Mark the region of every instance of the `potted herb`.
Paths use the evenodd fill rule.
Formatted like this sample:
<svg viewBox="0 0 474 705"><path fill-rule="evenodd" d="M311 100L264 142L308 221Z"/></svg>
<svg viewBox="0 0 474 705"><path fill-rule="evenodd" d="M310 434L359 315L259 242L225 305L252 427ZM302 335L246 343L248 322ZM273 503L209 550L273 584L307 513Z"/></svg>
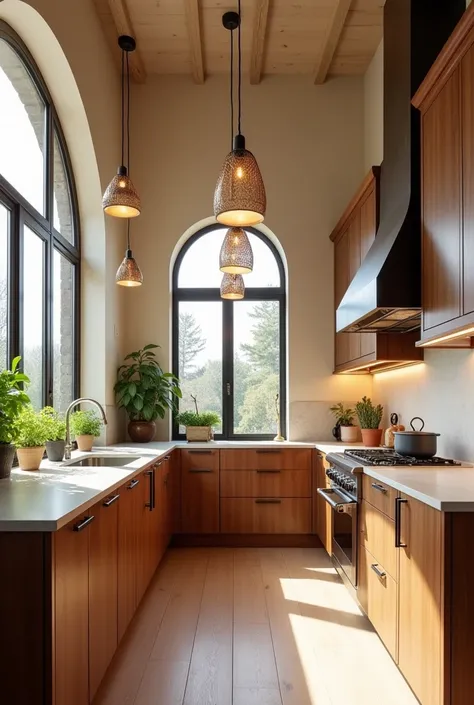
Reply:
<svg viewBox="0 0 474 705"><path fill-rule="evenodd" d="M356 411L361 429L362 437L365 446L379 447L383 431L379 427L383 414L383 408L380 404L375 407L370 398L364 396L361 401L357 402L356 407Z"/></svg>
<svg viewBox="0 0 474 705"><path fill-rule="evenodd" d="M182 397L178 378L171 373L163 371L156 357L155 350L161 346L149 344L142 349L128 354L125 358L126 363L119 368L115 390L118 406L125 409L129 417L128 432L133 442L142 443L149 442L154 438L156 429L155 421L158 417L162 419L168 409L175 412L178 399Z"/></svg>
<svg viewBox="0 0 474 705"><path fill-rule="evenodd" d="M329 408L334 415L336 420L336 426L338 426L340 431L340 441L347 443L353 443L358 441L358 427L353 424L355 412L352 408L345 408L342 402L341 402Z"/></svg>
<svg viewBox="0 0 474 705"><path fill-rule="evenodd" d="M18 462L21 469L30 471L34 471L38 470L45 451L45 445L48 435L48 430L43 413L36 411L31 405L24 408L15 423L16 430L15 437L15 442L17 453Z"/></svg>
<svg viewBox="0 0 474 705"><path fill-rule="evenodd" d="M49 460L55 462L59 462L63 460L65 448L66 425L63 416L58 413L54 408L48 406L43 408L40 412L44 420L47 430L46 452Z"/></svg>
<svg viewBox="0 0 474 705"><path fill-rule="evenodd" d="M14 443L16 430L15 423L22 411L30 402L28 395L23 390L23 386L29 382L28 377L18 369L21 358L17 357L12 360L11 370L1 370L0 375L0 479L10 476L12 466L15 453L15 447Z"/></svg>
<svg viewBox="0 0 474 705"><path fill-rule="evenodd" d="M184 411L176 415L176 422L180 425L185 426L186 432L186 438L188 442L204 442L212 440L213 436L213 431L212 427L220 424L220 418L217 413L208 411L203 412L199 412L196 397L191 394L195 407L195 411Z"/></svg>
<svg viewBox="0 0 474 705"><path fill-rule="evenodd" d="M75 437L79 450L85 452L90 452L95 438L101 435L101 421L97 415L93 410L88 410L84 411L80 410L71 414L70 424L72 433Z"/></svg>

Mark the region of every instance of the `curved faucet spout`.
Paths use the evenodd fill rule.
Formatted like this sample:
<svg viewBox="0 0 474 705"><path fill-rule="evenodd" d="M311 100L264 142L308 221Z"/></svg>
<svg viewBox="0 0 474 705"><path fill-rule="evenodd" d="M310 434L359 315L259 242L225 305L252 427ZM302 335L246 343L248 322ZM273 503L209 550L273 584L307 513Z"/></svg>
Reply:
<svg viewBox="0 0 474 705"><path fill-rule="evenodd" d="M65 419L66 427L66 442L64 458L67 460L71 459L72 445L70 435L70 416L72 409L82 403L87 402L97 406L102 416L103 424L107 426L107 419L105 411L101 404L97 401L91 398L80 398L73 401L68 407L66 411Z"/></svg>

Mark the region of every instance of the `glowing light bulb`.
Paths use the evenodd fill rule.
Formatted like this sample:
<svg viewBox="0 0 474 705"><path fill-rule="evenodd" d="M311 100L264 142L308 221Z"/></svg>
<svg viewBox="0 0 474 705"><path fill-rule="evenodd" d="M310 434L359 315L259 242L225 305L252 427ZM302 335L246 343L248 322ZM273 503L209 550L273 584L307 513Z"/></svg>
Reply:
<svg viewBox="0 0 474 705"><path fill-rule="evenodd" d="M120 181L119 182L119 187L121 188L125 188L126 184L126 182L122 180Z"/></svg>
<svg viewBox="0 0 474 705"><path fill-rule="evenodd" d="M239 166L236 171L236 176L241 179L242 178L243 178L244 173L242 167Z"/></svg>

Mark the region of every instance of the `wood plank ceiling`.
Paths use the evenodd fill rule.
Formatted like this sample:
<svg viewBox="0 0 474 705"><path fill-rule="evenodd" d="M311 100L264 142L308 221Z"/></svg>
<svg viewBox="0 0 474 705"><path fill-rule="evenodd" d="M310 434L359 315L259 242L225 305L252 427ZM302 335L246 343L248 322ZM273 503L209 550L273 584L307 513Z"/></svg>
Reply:
<svg viewBox="0 0 474 705"><path fill-rule="evenodd" d="M323 83L328 77L364 74L382 38L383 7L385 0L242 0L242 33L243 67L251 83L258 83L268 74L296 74L305 75L316 84ZM120 33L132 34L137 40L137 51L131 57L132 77L139 82L145 81L148 74L189 74L196 83L203 83L207 75L227 72L229 67L229 35L220 22L224 11L237 8L237 1L227 0L93 0L112 49L119 57L117 38Z"/></svg>

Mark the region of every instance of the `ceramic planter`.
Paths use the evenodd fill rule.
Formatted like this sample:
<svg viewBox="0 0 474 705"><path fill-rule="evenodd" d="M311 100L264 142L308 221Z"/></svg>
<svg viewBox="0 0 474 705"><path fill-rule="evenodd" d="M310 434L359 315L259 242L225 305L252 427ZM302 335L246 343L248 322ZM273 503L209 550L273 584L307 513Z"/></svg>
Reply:
<svg viewBox="0 0 474 705"><path fill-rule="evenodd" d="M358 426L344 426L340 425L340 438L341 442L348 443L356 443L359 439L359 430Z"/></svg>
<svg viewBox="0 0 474 705"><path fill-rule="evenodd" d="M78 450L85 452L91 452L95 436L91 435L77 435L75 438L78 446Z"/></svg>
<svg viewBox="0 0 474 705"><path fill-rule="evenodd" d="M128 425L128 432L132 441L136 443L147 443L153 440L156 430L156 425L154 421L130 421Z"/></svg>
<svg viewBox="0 0 474 705"><path fill-rule="evenodd" d="M21 448L17 448L17 454L19 466L22 470L31 471L36 471L39 469L45 450L45 446L38 446L40 447Z"/></svg>
<svg viewBox="0 0 474 705"><path fill-rule="evenodd" d="M363 442L366 447L376 447L380 446L382 435L383 429L377 428L379 429L361 429L362 437Z"/></svg>
<svg viewBox="0 0 474 705"><path fill-rule="evenodd" d="M10 475L14 457L15 453L15 446L11 444L5 444L1 443L0 446L0 479L9 477Z"/></svg>
<svg viewBox="0 0 474 705"><path fill-rule="evenodd" d="M64 459L65 445L65 440L59 440L55 441L46 441L46 450L48 459L53 462L60 462Z"/></svg>
<svg viewBox="0 0 474 705"><path fill-rule="evenodd" d="M212 428L209 426L186 426L186 438L188 442L206 442L212 440L213 436Z"/></svg>

